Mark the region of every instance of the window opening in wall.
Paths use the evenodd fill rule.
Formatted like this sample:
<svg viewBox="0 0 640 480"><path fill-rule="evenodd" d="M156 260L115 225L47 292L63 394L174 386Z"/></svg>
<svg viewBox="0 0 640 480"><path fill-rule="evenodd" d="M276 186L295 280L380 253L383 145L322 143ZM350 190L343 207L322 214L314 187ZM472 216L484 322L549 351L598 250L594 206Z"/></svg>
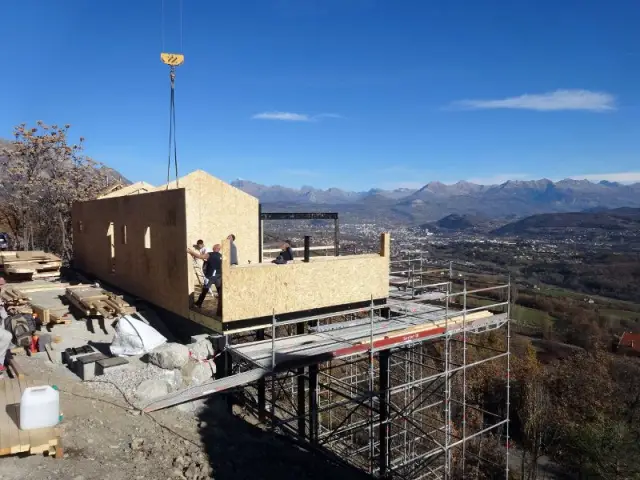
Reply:
<svg viewBox="0 0 640 480"><path fill-rule="evenodd" d="M114 227L114 223L110 221L109 227L107 231L107 235L110 248L110 261L111 273L115 273L115 242Z"/></svg>
<svg viewBox="0 0 640 480"><path fill-rule="evenodd" d="M122 229L121 235L122 239L122 244L125 245L127 244L127 226L123 224Z"/></svg>
<svg viewBox="0 0 640 480"><path fill-rule="evenodd" d="M144 239L145 249L150 249L151 247L150 228L148 225L145 229L145 234Z"/></svg>
<svg viewBox="0 0 640 480"><path fill-rule="evenodd" d="M79 232L83 232L83 223L82 221L78 221L78 226Z"/></svg>

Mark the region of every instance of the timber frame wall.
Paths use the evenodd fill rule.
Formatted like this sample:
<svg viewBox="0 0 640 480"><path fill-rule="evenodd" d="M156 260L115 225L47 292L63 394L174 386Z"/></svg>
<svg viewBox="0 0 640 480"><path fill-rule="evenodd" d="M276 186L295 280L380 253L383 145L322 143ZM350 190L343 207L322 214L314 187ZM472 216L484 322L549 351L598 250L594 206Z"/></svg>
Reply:
<svg viewBox="0 0 640 480"><path fill-rule="evenodd" d="M187 241L186 235L187 227L185 189L175 189L134 195L129 195L74 203L72 212L74 247L74 267L79 269L167 310L188 317L189 280L192 268L186 251Z"/></svg>

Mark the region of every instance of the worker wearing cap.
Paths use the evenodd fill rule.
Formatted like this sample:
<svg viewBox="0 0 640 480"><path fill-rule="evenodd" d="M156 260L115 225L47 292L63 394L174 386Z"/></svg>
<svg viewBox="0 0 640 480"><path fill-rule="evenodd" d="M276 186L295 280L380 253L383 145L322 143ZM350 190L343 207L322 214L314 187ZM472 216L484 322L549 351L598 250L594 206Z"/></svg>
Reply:
<svg viewBox="0 0 640 480"><path fill-rule="evenodd" d="M5 366L4 366L6 354L12 342L13 336L10 330L9 317L0 296L0 378L4 375L5 371ZM0 276L0 292L6 283L5 279Z"/></svg>

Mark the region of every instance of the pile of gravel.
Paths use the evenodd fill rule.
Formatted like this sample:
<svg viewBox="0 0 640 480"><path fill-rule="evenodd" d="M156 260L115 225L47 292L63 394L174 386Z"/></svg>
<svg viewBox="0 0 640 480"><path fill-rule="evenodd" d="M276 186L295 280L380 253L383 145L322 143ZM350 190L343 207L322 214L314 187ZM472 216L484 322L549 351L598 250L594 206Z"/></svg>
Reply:
<svg viewBox="0 0 640 480"><path fill-rule="evenodd" d="M181 378L178 384L176 372L172 370L166 370L149 363L137 368L128 368L108 370L101 376L97 377L93 380L85 382L88 387L94 391L116 397L121 397L123 393L130 402L135 402L135 393L139 385L146 380L163 380L169 382L173 390L181 384Z"/></svg>

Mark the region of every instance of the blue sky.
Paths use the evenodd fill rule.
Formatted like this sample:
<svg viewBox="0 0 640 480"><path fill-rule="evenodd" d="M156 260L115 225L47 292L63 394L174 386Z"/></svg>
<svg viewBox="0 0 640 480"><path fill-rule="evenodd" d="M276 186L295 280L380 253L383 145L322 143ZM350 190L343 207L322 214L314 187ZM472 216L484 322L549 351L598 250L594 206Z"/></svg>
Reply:
<svg viewBox="0 0 640 480"><path fill-rule="evenodd" d="M55 1L35 0L27 4L2 2L0 44L5 45L1 78L0 136L9 137L13 126L21 122L71 123L74 135L86 137L87 153L131 178L161 184L166 178L168 130L168 70L158 57L163 48L168 51L182 50L187 60L177 71L176 99L178 156L181 175L200 167L227 181L242 178L268 184L359 189L417 186L433 180L452 182L463 179L484 183L533 178L579 178L640 181L640 2L629 0L501 0L436 1L420 0L183 0L182 41L180 35L179 0L164 0L164 22L161 0Z"/></svg>

